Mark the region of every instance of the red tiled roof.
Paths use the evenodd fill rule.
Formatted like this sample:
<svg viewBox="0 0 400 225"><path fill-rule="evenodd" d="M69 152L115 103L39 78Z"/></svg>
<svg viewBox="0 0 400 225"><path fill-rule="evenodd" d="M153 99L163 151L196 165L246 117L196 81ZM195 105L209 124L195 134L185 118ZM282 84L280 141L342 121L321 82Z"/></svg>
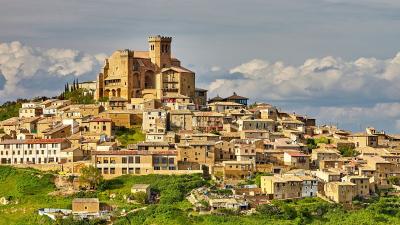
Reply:
<svg viewBox="0 0 400 225"><path fill-rule="evenodd" d="M29 139L21 140L13 139L5 140L2 142L0 142L0 144L46 144L57 143L61 143L67 140L63 138L57 138L55 139Z"/></svg>
<svg viewBox="0 0 400 225"><path fill-rule="evenodd" d="M28 144L39 144L43 143L41 144L52 143L61 143L67 140L63 138L56 138L54 139L29 139L25 140L25 143Z"/></svg>
<svg viewBox="0 0 400 225"><path fill-rule="evenodd" d="M91 122L112 122L112 120L107 118L95 118L90 121Z"/></svg>
<svg viewBox="0 0 400 225"><path fill-rule="evenodd" d="M178 154L176 150L168 150L156 151L138 150L116 150L112 151L92 151L91 154L94 155L176 155Z"/></svg>
<svg viewBox="0 0 400 225"><path fill-rule="evenodd" d="M302 153L296 152L285 152L288 154L293 157L305 157L309 155L307 155Z"/></svg>

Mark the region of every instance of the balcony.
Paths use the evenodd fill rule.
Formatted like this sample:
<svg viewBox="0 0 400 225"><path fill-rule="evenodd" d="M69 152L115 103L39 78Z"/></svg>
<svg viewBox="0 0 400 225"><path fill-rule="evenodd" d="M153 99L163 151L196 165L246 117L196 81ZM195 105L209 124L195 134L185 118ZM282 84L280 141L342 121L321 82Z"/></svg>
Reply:
<svg viewBox="0 0 400 225"><path fill-rule="evenodd" d="M161 90L168 92L178 92L178 88L164 88Z"/></svg>
<svg viewBox="0 0 400 225"><path fill-rule="evenodd" d="M169 79L165 79L164 78L163 83L178 83L178 81L176 80Z"/></svg>

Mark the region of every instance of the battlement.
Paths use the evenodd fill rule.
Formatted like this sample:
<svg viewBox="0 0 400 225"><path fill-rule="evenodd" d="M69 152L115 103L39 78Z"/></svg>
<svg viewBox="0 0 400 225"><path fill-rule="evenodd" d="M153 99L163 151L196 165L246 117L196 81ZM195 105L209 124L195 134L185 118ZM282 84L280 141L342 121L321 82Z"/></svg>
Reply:
<svg viewBox="0 0 400 225"><path fill-rule="evenodd" d="M156 36L152 36L148 37L148 41L150 42L154 42L158 41L163 42L170 42L172 41L172 37L169 37L157 35Z"/></svg>
<svg viewBox="0 0 400 225"><path fill-rule="evenodd" d="M133 57L133 51L128 49L125 49L121 50L117 50L115 53L119 54L120 57Z"/></svg>

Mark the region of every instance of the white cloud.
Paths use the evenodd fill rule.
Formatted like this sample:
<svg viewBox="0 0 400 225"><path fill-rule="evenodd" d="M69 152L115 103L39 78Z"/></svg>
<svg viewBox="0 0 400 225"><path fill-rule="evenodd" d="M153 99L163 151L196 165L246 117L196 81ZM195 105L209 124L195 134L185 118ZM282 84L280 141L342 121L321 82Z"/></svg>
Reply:
<svg viewBox="0 0 400 225"><path fill-rule="evenodd" d="M212 66L211 69L212 72L217 72L221 70L222 69L218 66Z"/></svg>
<svg viewBox="0 0 400 225"><path fill-rule="evenodd" d="M346 61L340 58L330 57L308 59L301 66L288 66L281 62L272 63L259 59L255 59L231 69L229 72L232 75L242 74L242 79L216 78L216 81L210 83L209 88L211 96L216 93L225 95L230 94L232 90L256 100L273 101L298 101L311 103L319 105L352 104L371 104L383 102L390 102L397 101L400 94L400 87L398 83L400 80L400 53L391 59L383 60L372 58L360 58L354 61Z"/></svg>
<svg viewBox="0 0 400 225"><path fill-rule="evenodd" d="M105 54L92 55L69 49L50 49L46 50L38 48L34 48L23 44L19 42L13 42L9 43L0 43L0 73L5 79L5 83L0 90L0 102L5 100L14 99L18 97L30 97L40 95L51 95L59 93L62 90L54 90L54 86L62 87L64 84L63 78L70 76L78 77L97 73L100 66L105 58ZM38 85L35 86L29 85L36 82ZM61 81L58 83L50 83L55 81ZM47 80L52 82L45 82Z"/></svg>
<svg viewBox="0 0 400 225"><path fill-rule="evenodd" d="M369 107L342 106L320 107L308 107L306 106L297 108L296 112L308 115L317 118L320 124L339 124L339 127L354 130L361 130L368 126L373 126L378 129L384 129L390 132L400 132L400 103L379 103Z"/></svg>
<svg viewBox="0 0 400 225"><path fill-rule="evenodd" d="M400 92L400 52L392 58L387 59L365 58L360 58L353 61L347 61L340 58L329 57L307 59L301 66L291 66L279 61L274 63L259 59L255 59L230 69L227 73L216 77L208 86L210 98L216 95L228 96L234 91L241 95L249 97L251 101L261 101L273 103L281 107L285 110L294 111L313 116L323 123L340 123L346 128L356 130L360 127L371 126L382 127L393 132L399 132L400 125L396 127L396 121L400 120L400 103L398 103ZM235 80L229 77L235 76Z"/></svg>

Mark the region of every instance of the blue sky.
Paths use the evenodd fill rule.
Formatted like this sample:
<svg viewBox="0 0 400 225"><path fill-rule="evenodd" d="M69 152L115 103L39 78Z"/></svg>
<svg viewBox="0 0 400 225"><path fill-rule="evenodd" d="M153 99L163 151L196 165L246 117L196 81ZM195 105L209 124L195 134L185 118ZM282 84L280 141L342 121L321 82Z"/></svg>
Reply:
<svg viewBox="0 0 400 225"><path fill-rule="evenodd" d="M65 82L77 77L81 80L94 79L105 57L117 49L146 50L146 37L153 34L173 36L173 54L180 58L183 64L196 72L198 86L210 89L210 95L227 95L235 90L240 94L249 96L252 100L270 102L284 109L313 116L323 123L332 123L348 129L358 130L366 125L393 132L400 132L400 105L397 100L400 93L399 79L400 62L398 38L400 34L400 2L393 0L309 0L245 1L234 0L214 1L209 0L197 1L152 0L142 1L114 0L40 0L36 1L20 0L1 0L0 19L0 102L35 95L55 95Z"/></svg>

